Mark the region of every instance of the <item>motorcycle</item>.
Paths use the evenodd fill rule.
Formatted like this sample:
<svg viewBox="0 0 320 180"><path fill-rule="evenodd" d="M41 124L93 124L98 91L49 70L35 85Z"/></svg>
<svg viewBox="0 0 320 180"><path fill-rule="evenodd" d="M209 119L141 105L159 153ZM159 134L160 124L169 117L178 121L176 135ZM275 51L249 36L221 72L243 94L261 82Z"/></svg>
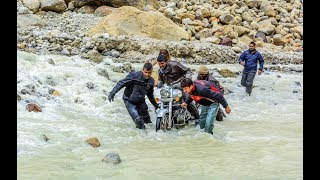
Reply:
<svg viewBox="0 0 320 180"><path fill-rule="evenodd" d="M169 130L174 127L178 128L184 126L189 123L189 122L194 120L194 118L186 108L182 108L181 105L182 101L182 97L183 95L181 90L179 89L180 83L178 83L172 86L165 85L160 88L160 94L159 92L160 97L156 96L155 99L159 106L159 108L156 112L156 132L161 129L162 130Z"/></svg>

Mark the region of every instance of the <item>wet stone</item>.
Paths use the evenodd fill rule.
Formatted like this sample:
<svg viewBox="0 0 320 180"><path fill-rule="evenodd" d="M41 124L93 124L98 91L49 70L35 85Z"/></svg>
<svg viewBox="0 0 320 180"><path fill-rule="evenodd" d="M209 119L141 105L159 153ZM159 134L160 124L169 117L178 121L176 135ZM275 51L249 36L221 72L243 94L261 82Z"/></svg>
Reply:
<svg viewBox="0 0 320 180"><path fill-rule="evenodd" d="M102 162L112 163L115 164L119 164L121 161L120 156L116 153L108 153L102 160Z"/></svg>

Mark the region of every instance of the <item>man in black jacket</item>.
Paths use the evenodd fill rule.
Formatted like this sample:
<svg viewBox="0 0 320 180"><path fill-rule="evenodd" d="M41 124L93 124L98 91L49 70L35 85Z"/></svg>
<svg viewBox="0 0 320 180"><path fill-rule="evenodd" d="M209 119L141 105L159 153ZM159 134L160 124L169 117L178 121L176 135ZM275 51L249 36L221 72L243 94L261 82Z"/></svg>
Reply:
<svg viewBox="0 0 320 180"><path fill-rule="evenodd" d="M184 92L189 94L189 95L185 103L180 104L184 108L194 100L195 101L202 105L201 109L200 120L199 125L200 123L200 128L203 129L204 128L207 133L213 134L214 121L216 117L218 110L219 106L219 102L225 109L226 113L230 114L231 110L227 102L223 96L223 95L218 92L215 92L214 87L212 87L210 82L209 81L201 80L192 81L190 78L186 78L181 81L181 87L183 88Z"/></svg>
<svg viewBox="0 0 320 180"><path fill-rule="evenodd" d="M153 68L152 63L145 63L142 71L135 71L131 72L123 79L119 81L109 94L108 99L110 102L114 100L114 95L124 87L126 87L124 93L122 97L127 109L129 113L136 125L136 128L145 129L144 123L152 123L150 120L150 116L148 111L148 107L145 101L145 94L153 105L156 110L158 106L155 100L153 92L154 92L154 80L151 76Z"/></svg>

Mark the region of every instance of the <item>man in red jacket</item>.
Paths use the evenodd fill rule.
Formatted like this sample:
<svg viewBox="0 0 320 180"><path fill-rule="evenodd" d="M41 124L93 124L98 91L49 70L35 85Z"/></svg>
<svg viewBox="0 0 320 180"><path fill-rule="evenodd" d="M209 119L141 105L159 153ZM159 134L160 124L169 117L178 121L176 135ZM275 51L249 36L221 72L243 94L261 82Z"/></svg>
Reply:
<svg viewBox="0 0 320 180"><path fill-rule="evenodd" d="M200 128L203 129L204 128L207 133L213 134L214 122L215 119L219 108L219 102L225 109L225 111L228 115L231 111L231 110L227 102L223 96L223 95L218 92L215 92L215 89L209 81L203 80L199 80L193 81L189 78L186 78L181 81L181 87L185 93L188 93L189 95L184 103L180 104L184 108L186 108L187 104L190 104L193 100L197 102L202 105L201 109L200 120L199 125L200 123Z"/></svg>

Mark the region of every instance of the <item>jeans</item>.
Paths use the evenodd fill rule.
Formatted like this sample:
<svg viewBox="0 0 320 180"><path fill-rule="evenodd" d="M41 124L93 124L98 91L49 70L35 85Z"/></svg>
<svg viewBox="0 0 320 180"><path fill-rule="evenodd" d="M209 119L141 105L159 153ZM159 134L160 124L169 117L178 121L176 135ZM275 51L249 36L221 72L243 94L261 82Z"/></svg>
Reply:
<svg viewBox="0 0 320 180"><path fill-rule="evenodd" d="M205 132L212 134L213 134L214 121L216 118L219 107L219 104L217 103L212 103L211 105L207 106L201 106L200 120L199 125L200 123L200 128L203 129L204 127Z"/></svg>
<svg viewBox="0 0 320 180"><path fill-rule="evenodd" d="M256 73L256 71L253 71L247 72L244 70L243 69L241 83L242 86L246 87L246 92L250 95L252 91L252 87L254 78Z"/></svg>
<svg viewBox="0 0 320 180"><path fill-rule="evenodd" d="M150 121L150 116L148 111L148 107L146 103L147 102L144 102L136 104L133 103L125 100L124 102L129 114L135 123L142 123L140 124L146 123Z"/></svg>

